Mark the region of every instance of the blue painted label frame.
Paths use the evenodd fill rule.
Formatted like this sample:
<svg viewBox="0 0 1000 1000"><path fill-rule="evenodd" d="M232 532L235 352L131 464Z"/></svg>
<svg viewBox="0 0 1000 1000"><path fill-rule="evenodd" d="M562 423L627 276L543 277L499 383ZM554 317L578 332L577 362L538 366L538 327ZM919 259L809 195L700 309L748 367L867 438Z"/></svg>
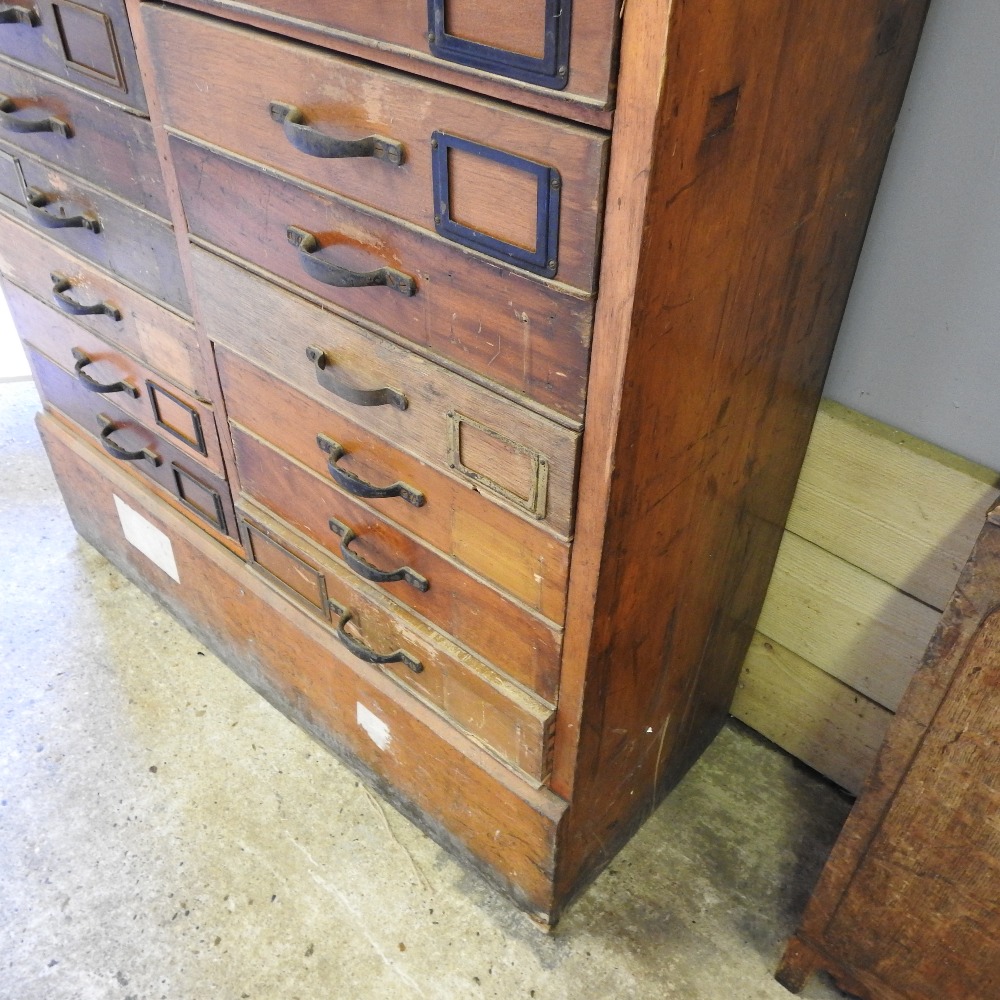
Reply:
<svg viewBox="0 0 1000 1000"><path fill-rule="evenodd" d="M545 277L554 277L558 270L558 249L561 191L561 178L558 169L480 143L435 131L432 135L432 163L435 229L438 234L468 248L477 250L511 265ZM450 215L450 185L448 155L450 148L497 162L532 175L537 184L535 251L530 250L494 237L452 219Z"/></svg>
<svg viewBox="0 0 1000 1000"><path fill-rule="evenodd" d="M429 31L428 35L431 53L436 57L549 89L562 90L567 86L572 14L572 0L545 0L545 33L543 54L540 58L450 35L446 31L445 6L449 0L428 0Z"/></svg>

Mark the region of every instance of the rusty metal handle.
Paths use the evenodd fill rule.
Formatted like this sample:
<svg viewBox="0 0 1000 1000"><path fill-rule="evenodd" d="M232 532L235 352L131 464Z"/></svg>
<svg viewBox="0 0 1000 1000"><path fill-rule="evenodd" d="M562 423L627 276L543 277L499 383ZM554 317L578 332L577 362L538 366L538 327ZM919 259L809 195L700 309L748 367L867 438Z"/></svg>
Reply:
<svg viewBox="0 0 1000 1000"><path fill-rule="evenodd" d="M429 588L429 580L406 565L390 571L381 570L350 550L350 544L358 538L354 530L334 518L329 518L329 528L341 538L340 550L342 557L347 566L364 579L378 583L405 582L420 592L426 592Z"/></svg>
<svg viewBox="0 0 1000 1000"><path fill-rule="evenodd" d="M140 450L132 451L123 448L111 440L111 434L123 429L123 425L116 423L105 414L97 414L97 421L101 427L100 436L101 443L107 453L118 460L127 461L135 461L146 460L155 467L159 467L162 463L160 456L150 449L144 448Z"/></svg>
<svg viewBox="0 0 1000 1000"><path fill-rule="evenodd" d="M73 133L69 124L52 116L39 119L26 119L17 117L16 113L20 110L15 99L7 95L0 94L0 129L16 133L40 133L47 132L56 134L66 139L72 138Z"/></svg>
<svg viewBox="0 0 1000 1000"><path fill-rule="evenodd" d="M318 238L313 234L298 227L289 225L285 232L290 244L298 249L300 266L309 276L320 282L334 287L349 288L384 286L408 297L416 293L416 284L413 278L392 268L384 267L365 272L356 271L323 259L317 255L321 248Z"/></svg>
<svg viewBox="0 0 1000 1000"><path fill-rule="evenodd" d="M99 219L93 216L62 216L46 211L48 206L59 200L50 196L36 188L30 187L25 190L27 208L37 223L47 228L85 228L96 234L101 232L101 224Z"/></svg>
<svg viewBox="0 0 1000 1000"><path fill-rule="evenodd" d="M112 383L100 383L83 370L95 361L81 349L74 347L71 352L75 361L74 370L78 381L88 391L101 394L108 394L123 392L133 398L139 398L139 390L129 383L123 380Z"/></svg>
<svg viewBox="0 0 1000 1000"><path fill-rule="evenodd" d="M306 155L322 158L373 158L382 160L394 166L400 166L404 161L404 151L401 143L378 135L373 135L354 140L341 139L327 135L304 121L304 114L297 106L273 100L269 106L270 117L280 124L289 143Z"/></svg>
<svg viewBox="0 0 1000 1000"><path fill-rule="evenodd" d="M402 663L415 673L421 673L424 669L421 662L401 648L389 653L379 653L360 640L350 635L345 631L345 627L353 618L352 612L330 601L329 605L332 612L338 616L338 620L336 624L336 634L341 643L354 655L365 662L373 664L388 664L398 662Z"/></svg>
<svg viewBox="0 0 1000 1000"><path fill-rule="evenodd" d="M328 456L327 470L334 482L346 492L354 496L365 499L383 499L399 497L416 508L425 505L426 499L422 492L400 481L383 487L377 486L346 470L340 469L336 463L347 454L346 450L337 442L323 433L317 435L317 446Z"/></svg>
<svg viewBox="0 0 1000 1000"><path fill-rule="evenodd" d="M120 311L108 302L100 302L90 305L86 305L77 301L66 294L72 287L71 281L67 278L54 272L51 276L53 282L52 291L53 301L58 308L67 313L75 316L90 315L106 315L116 322L120 322L122 318Z"/></svg>

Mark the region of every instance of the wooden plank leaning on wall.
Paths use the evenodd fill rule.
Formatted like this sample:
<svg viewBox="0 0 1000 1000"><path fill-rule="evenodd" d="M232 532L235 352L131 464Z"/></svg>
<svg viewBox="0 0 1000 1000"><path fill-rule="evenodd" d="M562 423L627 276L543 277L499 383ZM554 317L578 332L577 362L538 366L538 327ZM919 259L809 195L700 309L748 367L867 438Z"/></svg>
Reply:
<svg viewBox="0 0 1000 1000"><path fill-rule="evenodd" d="M978 534L984 513L998 499L999 474L825 399L818 414L772 580L732 710L735 716L852 793L859 791L899 700L925 649Z"/></svg>

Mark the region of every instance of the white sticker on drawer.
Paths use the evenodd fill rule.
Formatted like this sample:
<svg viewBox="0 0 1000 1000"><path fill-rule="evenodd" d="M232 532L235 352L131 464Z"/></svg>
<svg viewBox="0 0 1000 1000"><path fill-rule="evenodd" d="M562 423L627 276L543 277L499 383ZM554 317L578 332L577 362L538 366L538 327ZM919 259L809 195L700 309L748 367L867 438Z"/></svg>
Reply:
<svg viewBox="0 0 1000 1000"><path fill-rule="evenodd" d="M176 582L180 583L178 571L169 537L148 520L121 500L117 495L113 495L124 536L129 542Z"/></svg>
<svg viewBox="0 0 1000 1000"><path fill-rule="evenodd" d="M388 725L367 708L359 702L356 706L358 723L377 746L382 750L387 750L391 740L391 734Z"/></svg>

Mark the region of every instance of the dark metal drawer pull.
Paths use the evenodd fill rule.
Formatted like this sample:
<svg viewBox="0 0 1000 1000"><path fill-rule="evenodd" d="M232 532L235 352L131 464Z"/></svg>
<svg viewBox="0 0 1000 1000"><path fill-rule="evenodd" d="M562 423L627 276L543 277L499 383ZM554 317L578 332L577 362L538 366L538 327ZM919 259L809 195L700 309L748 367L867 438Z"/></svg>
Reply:
<svg viewBox="0 0 1000 1000"><path fill-rule="evenodd" d="M14 116L18 109L14 99L6 95L0 94L0 128L10 132L21 133L33 133L48 132L57 134L67 139L72 138L72 130L68 123L54 117L48 117L40 119L24 119Z"/></svg>
<svg viewBox="0 0 1000 1000"><path fill-rule="evenodd" d="M100 435L101 443L107 453L117 459L124 461L135 461L146 460L156 467L162 464L160 456L150 449L146 448L136 451L129 451L119 446L112 441L110 435L119 430L123 429L123 425L117 424L104 414L97 414L97 420L101 427Z"/></svg>
<svg viewBox="0 0 1000 1000"><path fill-rule="evenodd" d="M414 296L416 289L415 281L412 277L388 267L383 267L367 272L358 272L322 259L315 255L322 249L315 235L295 226L288 226L286 232L288 241L299 250L299 260L302 267L309 276L320 282L334 287L351 288L377 286L386 286L406 296Z"/></svg>
<svg viewBox="0 0 1000 1000"><path fill-rule="evenodd" d="M0 24L7 23L16 23L32 27L38 27L41 22L36 8L7 3L0 3Z"/></svg>
<svg viewBox="0 0 1000 1000"><path fill-rule="evenodd" d="M48 206L58 200L35 188L26 188L26 206L36 222L47 228L85 228L97 234L101 231L100 220L92 216L73 216L67 217L53 214L44 210Z"/></svg>
<svg viewBox="0 0 1000 1000"><path fill-rule="evenodd" d="M90 315L106 315L115 321L120 322L122 318L120 311L110 303L100 302L90 305L85 305L75 300L66 294L72 287L70 280L61 275L54 273L50 276L53 282L52 293L53 301L58 308L67 313L75 316Z"/></svg>
<svg viewBox="0 0 1000 1000"><path fill-rule="evenodd" d="M422 593L429 589L429 581L410 567L404 566L392 571L382 571L360 556L350 551L349 545L359 537L351 528L335 519L330 517L329 528L341 538L340 550L342 558L349 568L363 578L372 582L385 583L404 581Z"/></svg>
<svg viewBox="0 0 1000 1000"><path fill-rule="evenodd" d="M346 450L338 443L324 434L318 434L317 445L328 457L327 470L334 482L346 492L354 496L365 499L385 499L398 497L415 507L422 507L426 501L424 494L418 490L402 482L397 482L384 487L379 487L364 480L352 473L337 467L336 462L347 454Z"/></svg>
<svg viewBox="0 0 1000 1000"><path fill-rule="evenodd" d="M388 387L373 389L362 389L350 386L336 379L331 372L332 360L320 347L310 346L306 348L307 359L315 366L317 380L324 389L351 403L361 406L373 406L390 405L400 410L406 410L408 405L407 397L398 390Z"/></svg>
<svg viewBox="0 0 1000 1000"><path fill-rule="evenodd" d="M353 655L366 662L374 664L387 664L397 662L403 663L411 670L416 673L421 673L424 668L420 662L402 649L398 649L392 653L382 654L376 652L360 640L351 636L345 631L345 627L352 618L352 612L330 601L329 605L332 612L339 616L336 626L336 634L340 641Z"/></svg>
<svg viewBox="0 0 1000 1000"><path fill-rule="evenodd" d="M85 372L84 368L93 363L93 359L79 348L74 347L71 352L75 360L74 370L78 380L84 388L91 392L102 394L109 394L119 392L124 392L133 398L138 398L140 393L137 388L125 381L119 381L107 384L98 382Z"/></svg>
<svg viewBox="0 0 1000 1000"><path fill-rule="evenodd" d="M313 126L305 124L303 112L297 106L275 101L269 104L270 117L281 124L286 138L296 149L310 156L322 158L376 158L395 166L401 166L404 160L404 151L401 143L381 136L373 135L355 140L340 139L326 135Z"/></svg>

